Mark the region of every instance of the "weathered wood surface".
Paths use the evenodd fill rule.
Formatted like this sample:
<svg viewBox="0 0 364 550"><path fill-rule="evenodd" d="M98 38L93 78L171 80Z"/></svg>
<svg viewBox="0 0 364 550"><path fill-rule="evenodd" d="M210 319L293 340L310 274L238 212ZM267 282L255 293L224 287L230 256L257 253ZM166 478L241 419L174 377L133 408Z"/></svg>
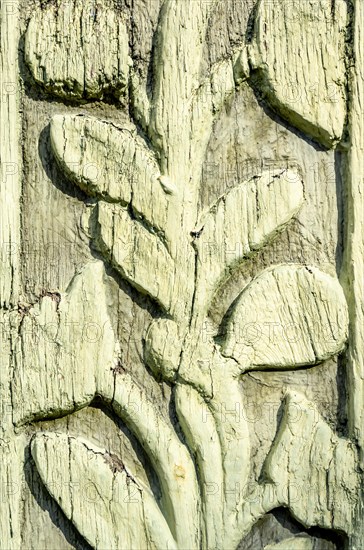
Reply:
<svg viewBox="0 0 364 550"><path fill-rule="evenodd" d="M1 1L1 262L0 266L1 344L1 549L142 548L217 549L361 549L364 543L362 479L363 463L363 159L363 4L341 0L133 0L37 0Z"/></svg>
<svg viewBox="0 0 364 550"><path fill-rule="evenodd" d="M346 226L345 259L343 274L344 287L346 287L349 307L351 328L349 345L347 354L348 366L348 385L351 389L348 396L348 413L349 433L356 443L359 450L360 470L363 471L364 457L364 418L363 413L364 391L364 365L363 361L364 347L364 224L363 216L364 206L363 184L364 180L364 132L363 128L364 84L364 47L363 43L364 23L364 7L363 3L356 1L355 6L353 31L354 35L353 51L354 63L351 70L350 100L349 137L350 148L346 165L346 190L347 194L346 215L348 221ZM359 548L363 544L364 530L364 515L363 484L357 506L357 516L352 545Z"/></svg>

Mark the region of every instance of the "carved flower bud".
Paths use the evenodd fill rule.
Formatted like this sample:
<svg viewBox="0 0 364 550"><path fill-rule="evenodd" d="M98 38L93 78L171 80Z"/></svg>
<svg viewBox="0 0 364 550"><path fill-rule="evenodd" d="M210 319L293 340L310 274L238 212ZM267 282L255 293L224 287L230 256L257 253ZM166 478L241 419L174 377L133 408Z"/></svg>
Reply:
<svg viewBox="0 0 364 550"><path fill-rule="evenodd" d="M118 98L123 95L127 87L130 59L128 55L128 35L124 19L107 3L99 3L94 0L57 0L48 4L45 9L37 9L31 19L25 36L25 55L26 61L36 82L44 86L46 90L54 95L69 99L100 99L106 93L112 93Z"/></svg>
<svg viewBox="0 0 364 550"><path fill-rule="evenodd" d="M182 346L179 335L178 326L174 321L167 319L156 319L150 326L146 335L145 348L145 358L146 362L155 375L160 374L165 380L172 381L175 379L177 370L179 365Z"/></svg>

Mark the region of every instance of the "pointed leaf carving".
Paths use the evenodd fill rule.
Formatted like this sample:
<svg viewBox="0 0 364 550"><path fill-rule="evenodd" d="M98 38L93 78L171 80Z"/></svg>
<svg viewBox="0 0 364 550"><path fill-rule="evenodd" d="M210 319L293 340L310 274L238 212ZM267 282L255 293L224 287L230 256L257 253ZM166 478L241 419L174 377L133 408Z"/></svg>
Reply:
<svg viewBox="0 0 364 550"><path fill-rule="evenodd" d="M354 446L350 441L337 436L323 419L314 405L297 392L290 392L286 398L284 415L271 450L266 460L264 471L268 478L278 486L281 499L280 505L288 506L295 518L307 527L318 526L329 529L335 529L350 533L359 484L359 480L356 469L357 458Z"/></svg>
<svg viewBox="0 0 364 550"><path fill-rule="evenodd" d="M15 364L12 391L14 406L14 420L18 425L34 418L61 415L86 405L92 400L102 380L108 381L110 372L116 365L119 351L113 325L108 312L109 301L106 288L106 277L103 261L91 261L75 276L64 294L53 293L45 296L25 313L19 331L19 337L14 347Z"/></svg>
<svg viewBox="0 0 364 550"><path fill-rule="evenodd" d="M295 170L282 170L280 171L268 171L234 188L219 199L199 224L200 235L195 239L194 243L198 253L198 298L202 307L210 295L229 273L229 269L246 257L263 246L287 225L300 208L303 202L303 186L301 178Z"/></svg>
<svg viewBox="0 0 364 550"><path fill-rule="evenodd" d="M117 550L121 548L158 548L175 549L176 545L165 519L156 502L152 493L130 474L122 462L116 457L84 440L63 434L53 433L40 433L32 441L32 454L41 477L49 492L85 539L95 548L105 550Z"/></svg>
<svg viewBox="0 0 364 550"><path fill-rule="evenodd" d="M249 369L260 368L293 368L298 366L311 365L324 360L342 351L347 339L348 329L348 313L344 294L338 280L312 267L289 265L283 265L266 270L252 281L243 291L239 297L227 325L227 334L223 350L225 356L232 357L244 367Z"/></svg>
<svg viewBox="0 0 364 550"><path fill-rule="evenodd" d="M253 41L250 47L250 62L253 69L252 83L275 110L291 124L326 146L331 146L338 142L342 135L346 114L346 69L345 65L346 49L347 3L343 0L318 0L314 2L298 0L261 0L258 6L255 24Z"/></svg>
<svg viewBox="0 0 364 550"><path fill-rule="evenodd" d="M81 115L57 115L52 118L50 129L52 149L62 170L71 180L88 194L112 202L118 202L124 205L130 205L130 209L148 223L162 231L167 229L168 206L172 199L170 195L164 191L160 180L161 176L156 158L147 146L143 139L130 129L120 128L108 122Z"/></svg>
<svg viewBox="0 0 364 550"><path fill-rule="evenodd" d="M166 310L170 309L173 295L174 273L174 262L167 249L158 236L150 232L137 221L131 218L128 211L118 205L101 202L97 206L99 235L95 239L96 247L108 258L123 277L142 293L146 293L154 299Z"/></svg>

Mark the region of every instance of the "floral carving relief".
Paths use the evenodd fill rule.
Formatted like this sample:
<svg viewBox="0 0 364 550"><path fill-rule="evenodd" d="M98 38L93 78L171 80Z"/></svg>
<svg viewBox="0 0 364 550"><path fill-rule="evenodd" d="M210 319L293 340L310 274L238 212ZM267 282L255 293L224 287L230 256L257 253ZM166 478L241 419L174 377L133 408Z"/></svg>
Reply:
<svg viewBox="0 0 364 550"><path fill-rule="evenodd" d="M151 54L152 88L146 86L131 55L127 17L114 2L53 1L36 7L25 32L25 62L36 87L65 105L49 118L49 148L57 170L88 204L80 227L96 258L83 266L59 295L44 295L24 313L14 348L13 420L18 429L30 422L59 418L89 406L97 398L125 424L143 449L160 483L159 496L119 457L83 437L57 431L40 431L31 439L31 456L44 486L82 537L95 549L145 548L216 549L238 548L240 542L267 513L282 506L306 529L318 528L353 536L360 483L358 449L353 439L341 436L303 392L286 389L277 420L277 431L256 483L251 483L252 460L251 427L247 418L243 379L251 373L325 368L326 361L346 352L349 339L349 310L346 295L334 270L297 262L281 262L260 268L249 283L236 291L213 335L206 329L212 304L234 273L288 232L307 202L304 168L290 161L243 178L202 209L199 202L205 156L217 120L231 99L248 86L302 138L320 148L334 149L342 144L347 116L347 68L345 59L349 17L345 0L326 3L279 1L275 10L269 0L260 0L251 15L251 30L236 43L231 54L206 69L203 64L207 30L219 2L193 1L165 0L161 6ZM171 423L129 369L123 368L120 339L113 320L119 315L109 290L109 269L153 304L155 313L142 342L145 375L171 387ZM83 103L112 98L108 117L81 111ZM82 337L79 318L103 328L102 337L93 342ZM303 94L298 102L290 103L286 90L294 81ZM286 540L291 548L313 548L304 536ZM85 502L83 487L91 482L98 490L93 503ZM45 330L44 346L27 336ZM126 112L125 123L113 117L114 110ZM294 498L294 487L306 488L300 499Z"/></svg>

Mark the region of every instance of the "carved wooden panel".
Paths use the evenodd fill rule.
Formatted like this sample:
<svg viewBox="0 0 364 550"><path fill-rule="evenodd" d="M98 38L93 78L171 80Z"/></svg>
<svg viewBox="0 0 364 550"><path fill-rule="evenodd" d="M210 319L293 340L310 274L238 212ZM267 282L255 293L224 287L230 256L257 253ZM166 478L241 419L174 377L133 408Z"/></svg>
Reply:
<svg viewBox="0 0 364 550"><path fill-rule="evenodd" d="M364 8L361 0L22 0L3 0L1 7L1 310L1 549L15 549L244 549L363 549L364 274L364 59L363 44Z"/></svg>

